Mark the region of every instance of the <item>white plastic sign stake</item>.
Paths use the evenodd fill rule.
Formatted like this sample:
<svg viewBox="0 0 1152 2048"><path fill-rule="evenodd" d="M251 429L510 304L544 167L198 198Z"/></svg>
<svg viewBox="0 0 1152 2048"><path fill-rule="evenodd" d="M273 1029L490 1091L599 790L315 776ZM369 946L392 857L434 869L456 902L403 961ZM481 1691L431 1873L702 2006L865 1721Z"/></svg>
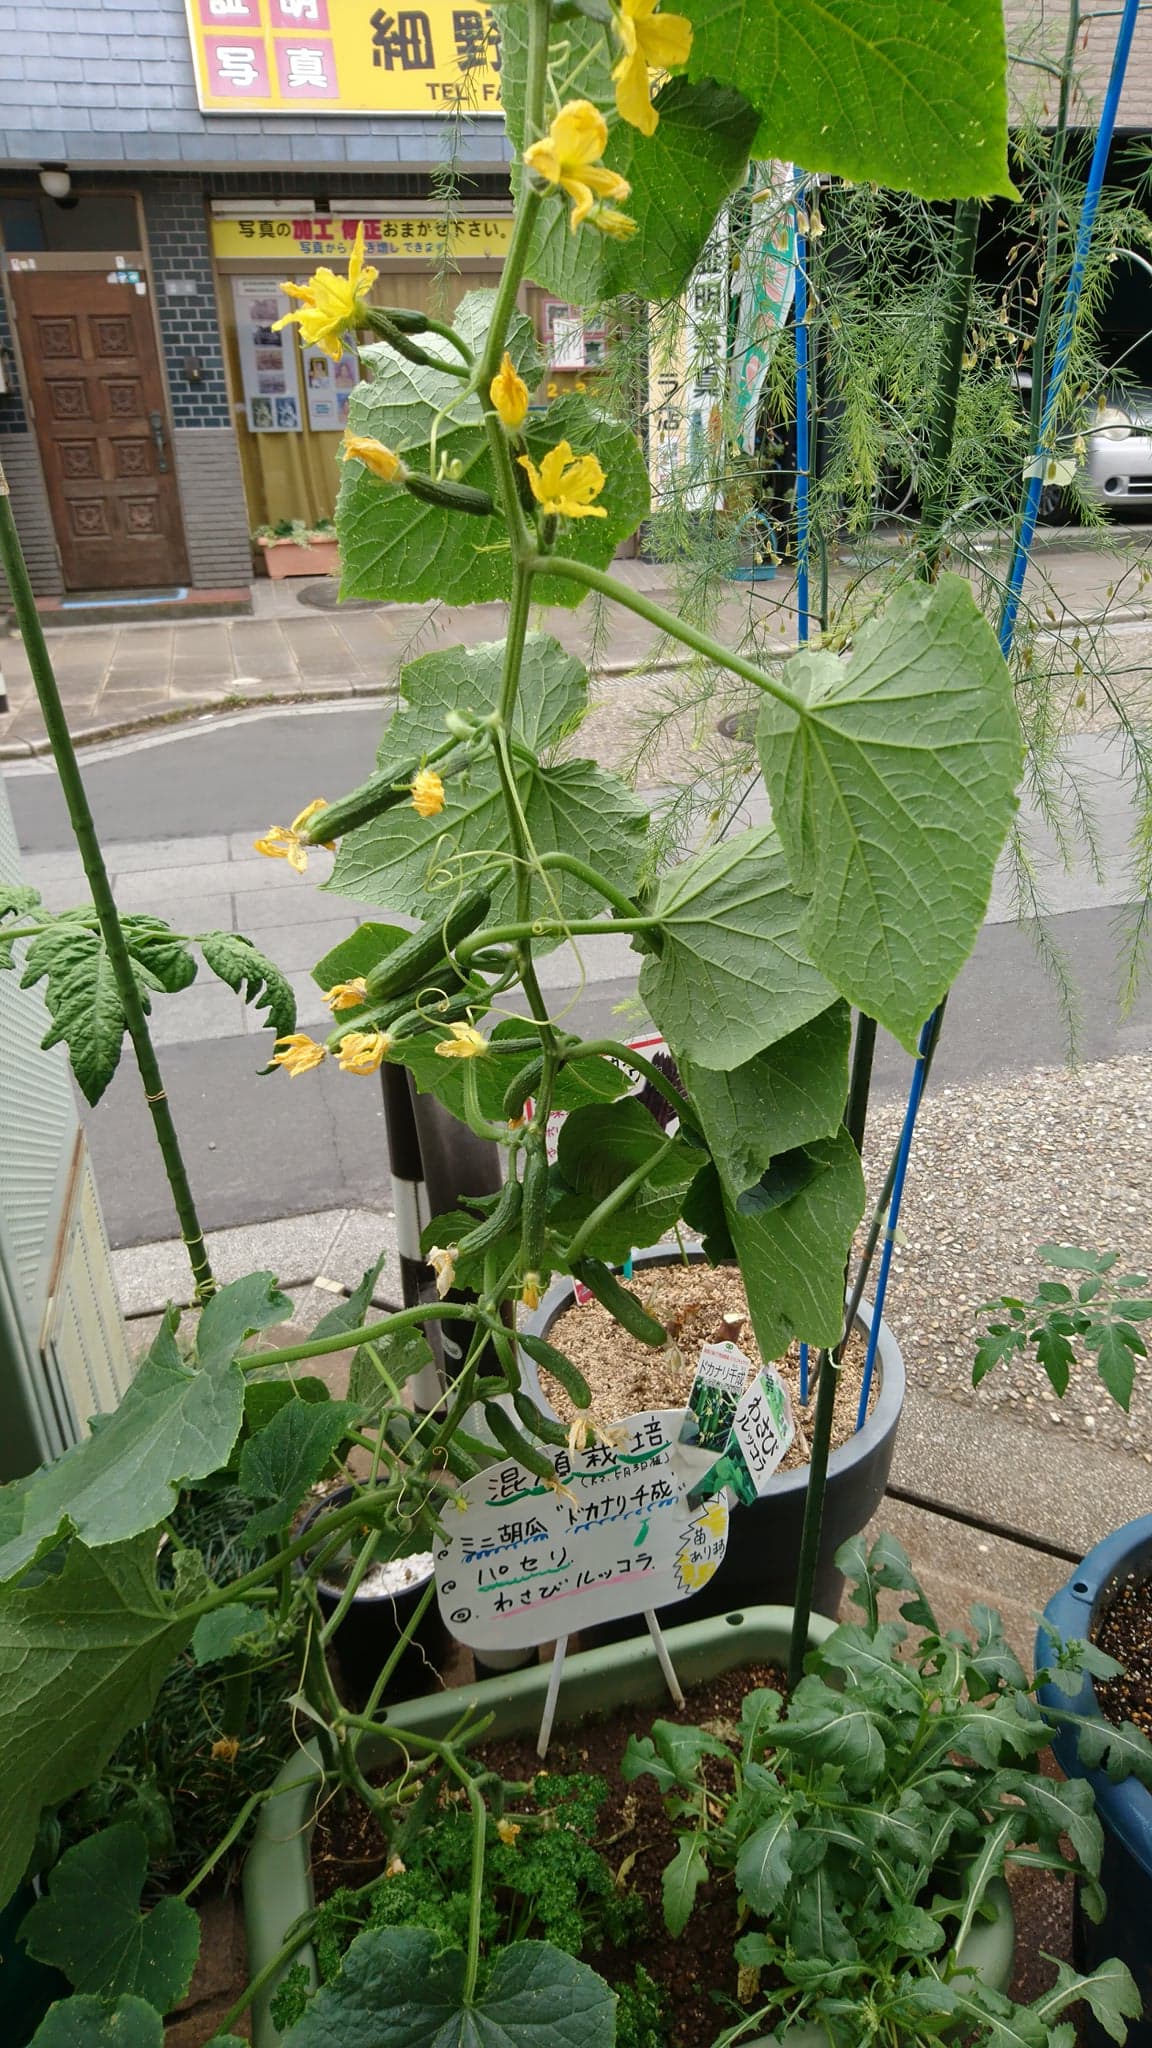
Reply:
<svg viewBox="0 0 1152 2048"><path fill-rule="evenodd" d="M480 1652L533 1646L608 1620L638 1614L683 1600L709 1581L725 1553L729 1512L722 1497L689 1509L671 1466L671 1453L683 1416L679 1409L635 1413L616 1426L620 1446L597 1444L580 1453L549 1449L556 1477L547 1483L513 1460L494 1465L469 1480L443 1512L445 1538L434 1552L438 1601L444 1621L459 1640Z"/></svg>

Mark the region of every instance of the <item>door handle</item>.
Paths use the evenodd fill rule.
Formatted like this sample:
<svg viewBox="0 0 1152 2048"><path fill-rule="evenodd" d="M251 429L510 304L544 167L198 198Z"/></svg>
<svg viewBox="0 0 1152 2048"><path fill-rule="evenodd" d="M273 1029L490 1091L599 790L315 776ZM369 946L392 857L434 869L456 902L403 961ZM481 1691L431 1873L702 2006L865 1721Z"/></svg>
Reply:
<svg viewBox="0 0 1152 2048"><path fill-rule="evenodd" d="M167 456L166 440L162 413L158 409L150 413L149 418L153 437L157 451L157 467L160 472L167 472L169 467Z"/></svg>

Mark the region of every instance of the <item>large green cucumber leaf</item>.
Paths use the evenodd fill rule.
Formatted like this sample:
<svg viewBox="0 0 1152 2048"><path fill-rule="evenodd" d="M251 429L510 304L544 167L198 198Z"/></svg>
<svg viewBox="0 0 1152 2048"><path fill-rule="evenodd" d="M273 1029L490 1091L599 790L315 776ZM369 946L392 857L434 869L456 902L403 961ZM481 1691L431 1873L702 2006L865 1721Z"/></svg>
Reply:
<svg viewBox="0 0 1152 2048"><path fill-rule="evenodd" d="M245 1442L238 1465L238 1488L259 1506L244 1528L244 1541L254 1547L287 1526L309 1489L331 1470L333 1453L360 1419L360 1411L354 1402L333 1400L318 1403L295 1399L281 1406L268 1424Z"/></svg>
<svg viewBox="0 0 1152 2048"><path fill-rule="evenodd" d="M812 1142L787 1158L783 1188L773 1188L774 1166L765 1177L762 1200L755 1199L760 1190L746 1191L738 1203L727 1196L714 1162L702 1167L683 1206L686 1223L703 1235L706 1254L716 1264L736 1258L743 1278L758 1346L764 1359L780 1358L794 1339L829 1348L840 1340L843 1322L845 1266L854 1230L864 1210L865 1186L858 1154L843 1126L833 1137Z"/></svg>
<svg viewBox="0 0 1152 2048"><path fill-rule="evenodd" d="M194 1623L173 1609L155 1584L155 1536L149 1533L95 1551L71 1541L60 1569L33 1583L11 1584L0 1590L0 1906L9 1898L23 1876L43 1807L58 1804L95 1778L126 1732L146 1716L172 1663L191 1637Z"/></svg>
<svg viewBox="0 0 1152 2048"><path fill-rule="evenodd" d="M402 667L398 685L401 703L385 727L377 754L378 769L403 768L417 755L444 743L448 735L444 717L450 710L482 717L495 710L499 700L505 656L504 640L469 647L457 646L425 655ZM587 705L588 677L581 663L548 634L530 632L525 639L513 725L514 734L539 755L545 758L579 722Z"/></svg>
<svg viewBox="0 0 1152 2048"><path fill-rule="evenodd" d="M870 180L931 199L1014 194L1007 163L1006 53L1002 0L676 0L695 27L688 75L733 84L756 105L762 120L751 154L801 163L806 170L831 172L853 180Z"/></svg>
<svg viewBox="0 0 1152 2048"><path fill-rule="evenodd" d="M166 1318L116 1411L95 1421L89 1437L29 1477L15 1481L0 1493L0 1580L11 1578L58 1534L73 1529L91 1546L115 1543L156 1526L173 1510L179 1488L225 1466L243 1420L245 1380L234 1359L245 1335L288 1317L292 1305L269 1273L250 1275L219 1291L203 1312L197 1334L196 1364L185 1363L176 1344L173 1315Z"/></svg>
<svg viewBox="0 0 1152 2048"><path fill-rule="evenodd" d="M897 592L882 615L861 629L850 656L803 652L787 665L787 684L799 700L795 709L766 696L758 720L757 743L775 819L795 887L808 901L801 934L814 964L840 992L913 1050L921 1026L969 956L986 912L994 871L1014 814L1023 754L1010 674L966 579L946 574L933 586L907 585Z"/></svg>
<svg viewBox="0 0 1152 2048"><path fill-rule="evenodd" d="M370 374L354 395L355 432L372 436L397 453L427 445L432 417L455 400L452 417L457 425L479 425L484 407L478 394L462 401L460 379L452 374L412 363L398 354L384 340L364 346L358 354ZM457 332L476 354L483 346L496 296L492 291L472 291L462 299L452 321ZM540 379L541 366L532 322L517 312L508 325L507 346L517 368L532 387ZM434 333L413 338L426 354L460 365L461 357L451 344Z"/></svg>
<svg viewBox="0 0 1152 2048"><path fill-rule="evenodd" d="M335 1981L320 1988L285 2041L285 2048L613 2048L616 1998L600 1977L586 1965L545 1942L520 1941L497 1951L484 1992L468 2001L464 1998L465 1958L462 1949L442 1949L436 1935L414 1926L366 1931L350 1945Z"/></svg>
<svg viewBox="0 0 1152 2048"><path fill-rule="evenodd" d="M835 991L810 962L799 932L806 908L793 889L779 839L770 828L738 833L689 858L662 878L649 909L660 921L660 951L645 958L639 980L639 994L676 1055L722 1071L735 1069L830 1006Z"/></svg>
<svg viewBox="0 0 1152 2048"><path fill-rule="evenodd" d="M31 1956L64 1972L75 1990L111 2000L124 1993L146 2000L164 2014L176 2006L188 1991L200 1946L200 1922L196 1911L180 1897L161 1897L146 1914L140 1908L148 1873L148 1843L141 1828L124 1821L75 1843L52 1869L46 1889L21 1924L20 1937Z"/></svg>
<svg viewBox="0 0 1152 2048"><path fill-rule="evenodd" d="M851 1021L847 1005L839 1001L766 1050L732 1070L720 1071L681 1058L679 1068L728 1196L734 1201L761 1178L773 1159L817 1139L833 1135L841 1123L847 1096Z"/></svg>
<svg viewBox="0 0 1152 2048"><path fill-rule="evenodd" d="M127 1993L110 2004L92 1995L78 1996L55 2002L49 2009L33 2038L30 2048L163 2048L165 2028L162 2016L148 2001ZM220 2037L214 2048L226 2048L236 2037Z"/></svg>
<svg viewBox="0 0 1152 2048"><path fill-rule="evenodd" d="M414 498L400 486L385 485L357 463L344 465L337 506L343 597L408 602L437 598L456 605L508 599L511 588L511 558L504 519L451 512ZM601 569L611 562L619 545L634 532L649 510L649 473L633 429L597 411L582 396L573 394L530 418L524 431L528 450L536 461L565 438L577 454L596 453L607 479L598 501L608 516L582 518L563 527L564 553ZM496 495L496 480L486 438L481 428L464 426L441 435L439 450L460 465L460 480ZM532 595L541 603L576 606L586 594L581 586L559 577L540 577ZM351 393L348 425L352 432L372 432L364 385ZM409 454L412 468L428 467L425 450Z"/></svg>
<svg viewBox="0 0 1152 2048"><path fill-rule="evenodd" d="M644 1105L632 1096L611 1104L592 1105L569 1114L561 1127L548 1211L549 1230L559 1241L566 1241L608 1194L659 1151L666 1136ZM601 1225L585 1247L589 1256L621 1264L637 1249L653 1245L678 1221L687 1191L699 1169L701 1153L685 1140L676 1140L628 1202Z"/></svg>
<svg viewBox="0 0 1152 2048"><path fill-rule="evenodd" d="M516 880L507 814L495 757L481 755L468 774L449 778L443 812L425 821L409 806L398 806L342 839L328 887L363 902L426 916L431 873L452 866L469 887L481 881L492 890L491 922L516 914ZM618 887L630 888L638 877L647 818L643 804L617 779L583 759L542 765L516 757L516 783L532 843L538 852L564 850L609 873ZM497 702L503 659L503 642L427 655L406 667L401 683L407 702L385 730L378 760L385 769L444 738L444 713L453 706L485 715ZM528 636L513 730L533 751L547 756L578 722L586 701L587 679L581 666L547 635ZM557 901L569 918L595 917L605 908L599 893L567 874L553 873L548 889L533 881L534 913L554 916Z"/></svg>

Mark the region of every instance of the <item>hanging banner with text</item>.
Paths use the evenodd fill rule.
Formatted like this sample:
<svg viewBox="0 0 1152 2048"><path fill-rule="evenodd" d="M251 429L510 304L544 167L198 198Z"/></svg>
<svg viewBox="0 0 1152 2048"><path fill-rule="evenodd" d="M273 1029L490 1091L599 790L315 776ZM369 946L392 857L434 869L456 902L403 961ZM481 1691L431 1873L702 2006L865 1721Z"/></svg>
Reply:
<svg viewBox="0 0 1152 2048"><path fill-rule="evenodd" d="M445 252L456 260L472 257L502 258L511 242L511 215L458 217L450 221L427 215L348 216L335 214L215 217L211 221L212 250L219 259L275 258L289 272L300 259L319 259L330 266L348 263L359 227L363 224L365 259L378 267L381 261L435 258Z"/></svg>
<svg viewBox="0 0 1152 2048"><path fill-rule="evenodd" d="M204 112L250 111L293 114L306 107L316 114L449 113L460 107L479 114L500 114L501 53L499 29L490 6L453 4L453 0L424 0L419 8L373 6L370 0L186 0L200 107Z"/></svg>
<svg viewBox="0 0 1152 2048"><path fill-rule="evenodd" d="M685 1599L709 1581L725 1555L729 1512L721 1495L690 1511L671 1467L671 1454L684 1414L678 1409L631 1414L613 1429L617 1444L596 1444L579 1453L549 1449L556 1481L546 1484L514 1460L489 1467L461 1487L456 1508L447 1503L441 1515L446 1538L435 1550L436 1585L441 1615L456 1638L475 1650L493 1652L537 1645L605 1621L631 1616Z"/></svg>

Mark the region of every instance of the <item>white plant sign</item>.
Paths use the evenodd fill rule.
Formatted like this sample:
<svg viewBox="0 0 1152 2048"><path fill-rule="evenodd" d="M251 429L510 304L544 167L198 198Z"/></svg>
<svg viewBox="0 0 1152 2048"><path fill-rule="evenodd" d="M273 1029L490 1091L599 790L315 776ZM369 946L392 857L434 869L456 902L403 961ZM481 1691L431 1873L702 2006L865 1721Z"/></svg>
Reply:
<svg viewBox="0 0 1152 2048"><path fill-rule="evenodd" d="M512 1459L488 1468L461 1487L458 1507L443 1510L446 1538L435 1551L436 1592L444 1621L459 1640L481 1652L528 1647L569 1635L594 1624L638 1614L685 1599L709 1581L725 1555L729 1512L722 1496L689 1510L670 1463L684 1413L678 1409L637 1412L618 1424L619 1447L599 1443L580 1453L551 1450L556 1479L552 1486Z"/></svg>

